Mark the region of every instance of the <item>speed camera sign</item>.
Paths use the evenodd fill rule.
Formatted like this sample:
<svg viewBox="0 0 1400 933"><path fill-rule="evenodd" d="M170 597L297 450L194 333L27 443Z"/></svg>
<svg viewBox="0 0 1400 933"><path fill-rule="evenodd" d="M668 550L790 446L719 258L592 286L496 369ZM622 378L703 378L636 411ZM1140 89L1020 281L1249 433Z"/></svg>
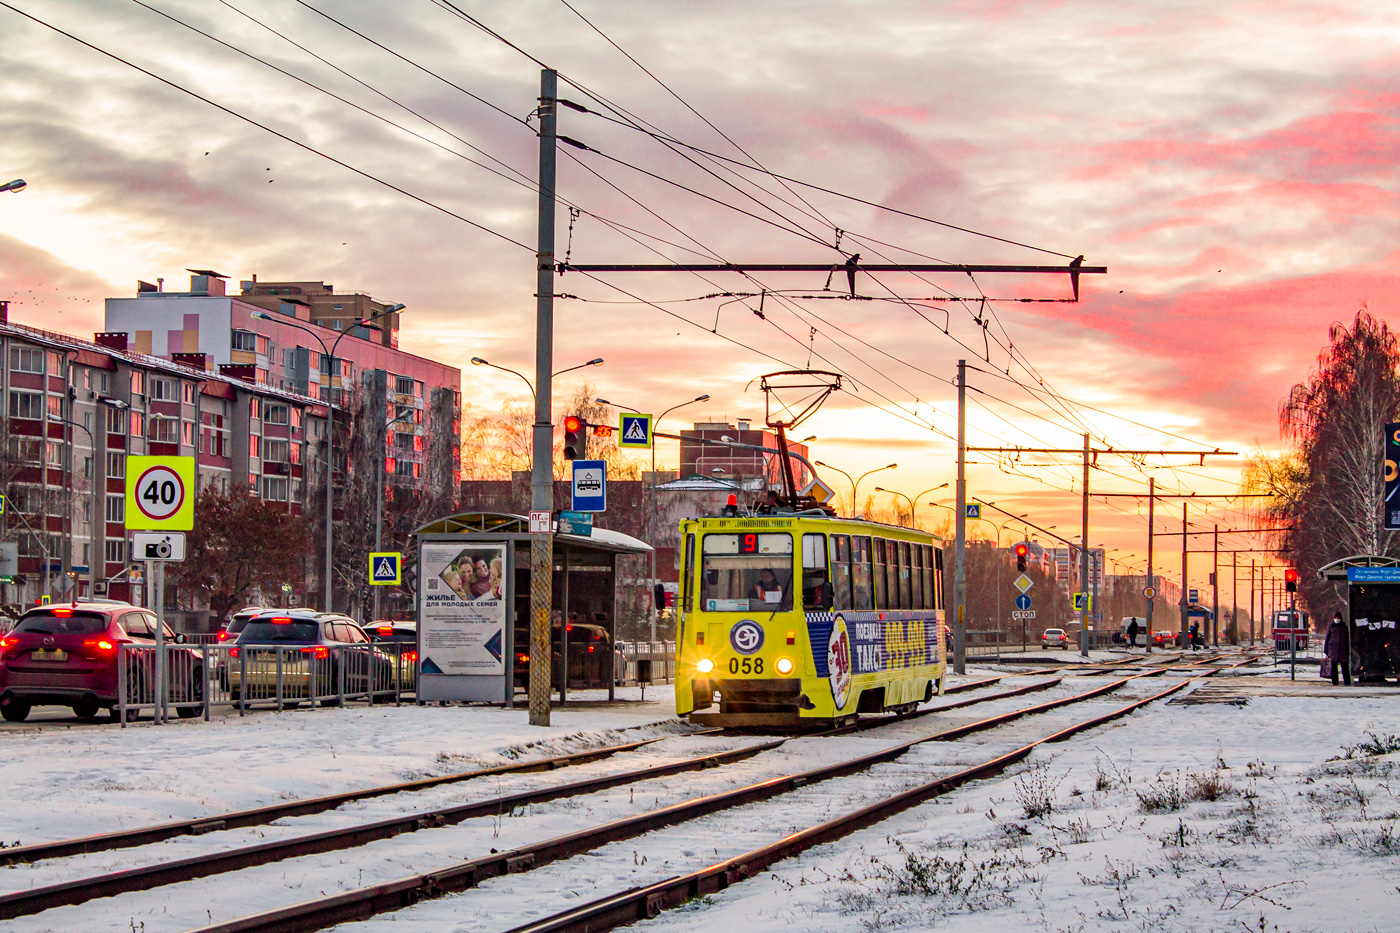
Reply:
<svg viewBox="0 0 1400 933"><path fill-rule="evenodd" d="M193 526L194 461L192 457L168 457L130 456L127 461L126 527L131 530L191 530Z"/></svg>

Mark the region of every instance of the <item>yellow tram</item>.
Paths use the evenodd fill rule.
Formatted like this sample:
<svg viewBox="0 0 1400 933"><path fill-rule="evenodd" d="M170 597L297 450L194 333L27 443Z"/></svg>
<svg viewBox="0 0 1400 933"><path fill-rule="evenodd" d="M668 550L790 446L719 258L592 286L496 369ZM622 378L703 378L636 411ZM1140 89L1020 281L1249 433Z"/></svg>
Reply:
<svg viewBox="0 0 1400 933"><path fill-rule="evenodd" d="M676 684L677 713L708 724L735 726L792 726L827 723L867 712L908 711L943 690L946 662L941 552L929 533L856 519L840 519L814 510L746 516L708 517L680 524L683 560L678 613Z"/></svg>

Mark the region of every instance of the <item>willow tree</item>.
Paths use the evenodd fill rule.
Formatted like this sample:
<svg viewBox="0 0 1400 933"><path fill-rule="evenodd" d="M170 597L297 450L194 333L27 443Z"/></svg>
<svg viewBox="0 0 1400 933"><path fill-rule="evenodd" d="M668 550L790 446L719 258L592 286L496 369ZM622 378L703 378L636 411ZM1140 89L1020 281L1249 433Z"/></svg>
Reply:
<svg viewBox="0 0 1400 933"><path fill-rule="evenodd" d="M1382 532L1384 424L1400 419L1400 352L1394 332L1363 309L1358 312L1350 328L1339 322L1330 327L1329 340L1307 380L1294 386L1280 406L1280 430L1289 448L1277 458L1257 457L1246 470L1246 484L1253 491L1275 495L1260 511L1278 529L1271 537L1301 573L1303 598L1316 615L1326 615L1342 604L1335 588L1316 579L1315 569L1338 558L1362 554L1400 555L1400 540L1394 532Z"/></svg>

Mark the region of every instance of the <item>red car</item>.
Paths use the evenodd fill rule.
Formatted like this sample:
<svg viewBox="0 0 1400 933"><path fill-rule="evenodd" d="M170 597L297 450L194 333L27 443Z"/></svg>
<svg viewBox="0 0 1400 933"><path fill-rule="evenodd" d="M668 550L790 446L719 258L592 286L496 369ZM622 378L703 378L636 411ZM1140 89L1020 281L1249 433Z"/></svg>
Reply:
<svg viewBox="0 0 1400 933"><path fill-rule="evenodd" d="M154 647L156 618L152 612L117 601L83 600L33 609L22 616L15 628L0 638L0 715L8 722L23 722L34 705L70 706L77 717L92 718L104 707L115 717L118 700L118 645L125 644ZM154 682L150 652L134 656L128 672L128 702L151 702ZM202 699L204 678L197 651L171 656L171 677L190 678L190 697ZM185 639L164 626L165 641L175 645ZM199 714L198 708L176 707L183 719Z"/></svg>

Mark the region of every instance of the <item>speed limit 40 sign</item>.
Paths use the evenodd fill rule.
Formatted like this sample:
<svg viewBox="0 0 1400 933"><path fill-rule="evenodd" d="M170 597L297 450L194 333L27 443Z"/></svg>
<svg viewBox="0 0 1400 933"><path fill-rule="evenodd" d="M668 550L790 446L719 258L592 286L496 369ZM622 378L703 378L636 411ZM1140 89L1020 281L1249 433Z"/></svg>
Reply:
<svg viewBox="0 0 1400 933"><path fill-rule="evenodd" d="M130 530L156 530L187 531L193 529L195 477L195 463L193 457L163 456L129 456L127 461L125 525Z"/></svg>

